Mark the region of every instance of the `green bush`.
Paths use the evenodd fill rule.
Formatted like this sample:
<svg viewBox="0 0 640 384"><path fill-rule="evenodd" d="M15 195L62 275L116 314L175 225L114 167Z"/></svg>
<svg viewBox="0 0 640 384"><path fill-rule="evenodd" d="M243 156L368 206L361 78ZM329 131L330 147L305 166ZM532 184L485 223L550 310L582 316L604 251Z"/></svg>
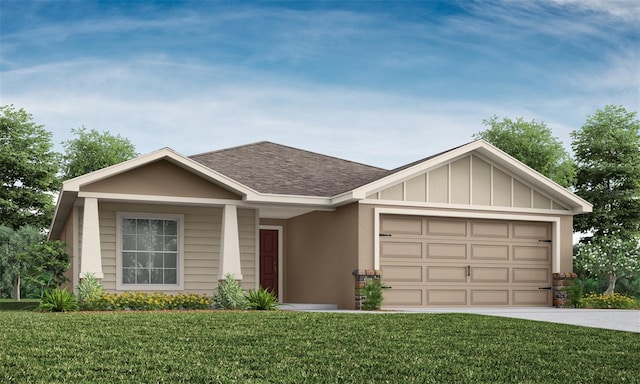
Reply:
<svg viewBox="0 0 640 384"><path fill-rule="evenodd" d="M247 302L247 308L254 310L275 310L279 305L278 299L274 293L267 289L261 287L256 291L250 290L246 296Z"/></svg>
<svg viewBox="0 0 640 384"><path fill-rule="evenodd" d="M45 290L37 310L45 312L59 312L78 311L78 303L77 299L73 293L68 291L65 289L56 288L52 290Z"/></svg>
<svg viewBox="0 0 640 384"><path fill-rule="evenodd" d="M212 305L212 297L190 293L183 293L174 295L170 295L160 292L125 292L120 294L112 293L102 293L84 301L84 308L88 310L105 310L109 311L128 310L193 310L210 309Z"/></svg>
<svg viewBox="0 0 640 384"><path fill-rule="evenodd" d="M592 293L584 297L581 301L581 306L586 308L607 309L640 309L640 300L617 293L609 294L598 294Z"/></svg>
<svg viewBox="0 0 640 384"><path fill-rule="evenodd" d="M93 273L88 273L81 281L77 287L77 291L79 307L82 310L91 310L96 308L92 308L97 298L101 297L104 293L103 287L99 279L97 279Z"/></svg>
<svg viewBox="0 0 640 384"><path fill-rule="evenodd" d="M581 300L582 300L584 294L584 290L583 286L581 282L576 280L569 285L563 288L564 291L567 292L570 302L571 307L578 308L582 306Z"/></svg>
<svg viewBox="0 0 640 384"><path fill-rule="evenodd" d="M247 301L242 287L232 274L225 275L225 280L219 282L217 292L214 296L214 301L216 308L225 309L247 309Z"/></svg>
<svg viewBox="0 0 640 384"><path fill-rule="evenodd" d="M366 310L377 310L381 308L383 302L383 298L382 291L387 288L382 285L381 279L367 279L366 285L361 289L361 293L364 298L361 309Z"/></svg>

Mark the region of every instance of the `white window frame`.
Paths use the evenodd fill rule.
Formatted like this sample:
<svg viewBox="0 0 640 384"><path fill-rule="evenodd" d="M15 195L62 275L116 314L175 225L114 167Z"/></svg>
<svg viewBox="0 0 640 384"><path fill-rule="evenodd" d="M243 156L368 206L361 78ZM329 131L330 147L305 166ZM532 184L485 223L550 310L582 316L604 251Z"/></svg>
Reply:
<svg viewBox="0 0 640 384"><path fill-rule="evenodd" d="M152 213L128 212L122 212L118 211L116 214L116 290L121 291L176 291L184 289L184 214L178 214ZM122 247L123 243L122 222L123 218L146 219L173 220L177 220L178 224L177 284L122 284L122 268L123 254Z"/></svg>

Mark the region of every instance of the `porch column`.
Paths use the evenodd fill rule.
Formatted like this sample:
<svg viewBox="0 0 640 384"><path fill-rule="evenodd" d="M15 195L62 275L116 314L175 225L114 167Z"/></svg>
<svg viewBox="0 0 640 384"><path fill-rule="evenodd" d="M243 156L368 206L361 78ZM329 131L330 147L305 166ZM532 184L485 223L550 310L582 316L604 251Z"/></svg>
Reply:
<svg viewBox="0 0 640 384"><path fill-rule="evenodd" d="M97 198L90 198L84 197L84 204L82 234L81 263L79 278L84 278L87 273L93 273L96 278L101 279L104 277L102 270L101 257L100 234L98 207L98 202Z"/></svg>
<svg viewBox="0 0 640 384"><path fill-rule="evenodd" d="M233 274L236 280L242 280L240 257L240 251L238 225L237 208L235 205L225 205L223 209L222 222L219 267L219 280L223 280L227 274Z"/></svg>

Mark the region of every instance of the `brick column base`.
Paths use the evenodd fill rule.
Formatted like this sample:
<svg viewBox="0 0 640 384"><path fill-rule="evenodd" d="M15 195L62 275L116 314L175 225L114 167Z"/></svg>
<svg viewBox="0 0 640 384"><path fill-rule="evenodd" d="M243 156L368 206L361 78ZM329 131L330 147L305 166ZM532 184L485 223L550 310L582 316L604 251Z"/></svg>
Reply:
<svg viewBox="0 0 640 384"><path fill-rule="evenodd" d="M362 304L365 298L361 293L362 288L366 287L367 279L380 280L381 276L381 270L375 270L371 269L361 270L357 269L352 272L355 278L355 286L354 284L355 292L355 309L359 310L362 308Z"/></svg>
<svg viewBox="0 0 640 384"><path fill-rule="evenodd" d="M552 278L553 303L554 307L559 308L563 308L568 307L570 303L570 299L568 293L563 289L572 284L578 276L574 273L553 273Z"/></svg>

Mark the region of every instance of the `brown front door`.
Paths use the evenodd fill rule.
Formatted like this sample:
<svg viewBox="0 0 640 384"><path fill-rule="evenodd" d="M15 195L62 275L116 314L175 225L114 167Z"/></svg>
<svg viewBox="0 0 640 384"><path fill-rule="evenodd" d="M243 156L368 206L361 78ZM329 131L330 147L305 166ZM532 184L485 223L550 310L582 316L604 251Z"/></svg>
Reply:
<svg viewBox="0 0 640 384"><path fill-rule="evenodd" d="M278 230L270 229L260 229L260 286L273 292L278 297L278 255L279 251L278 246Z"/></svg>

